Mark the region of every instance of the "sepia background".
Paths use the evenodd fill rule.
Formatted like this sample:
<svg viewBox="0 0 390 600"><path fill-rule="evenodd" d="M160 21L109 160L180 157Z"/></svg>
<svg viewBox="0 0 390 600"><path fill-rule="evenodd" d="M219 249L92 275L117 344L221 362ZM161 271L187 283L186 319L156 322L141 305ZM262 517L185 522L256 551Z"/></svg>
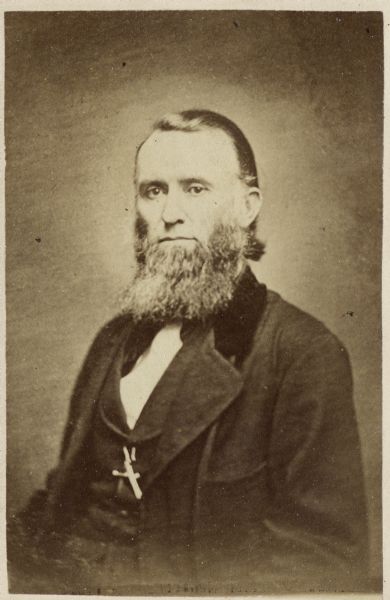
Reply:
<svg viewBox="0 0 390 600"><path fill-rule="evenodd" d="M382 143L382 21L379 13L326 13L233 11L5 13L6 64L6 224L7 246L7 360L8 502L11 513L23 507L33 490L43 485L48 470L55 465L73 383L89 344L100 326L117 311L117 296L129 279L132 263L132 170L136 145L144 138L154 120L166 112L198 107L214 109L234 119L249 137L257 158L265 200L259 235L267 243L267 254L255 268L256 276L287 299L321 319L344 342L350 354L354 371L356 407L360 426L370 515L372 577L380 575L381 375L380 287Z"/></svg>

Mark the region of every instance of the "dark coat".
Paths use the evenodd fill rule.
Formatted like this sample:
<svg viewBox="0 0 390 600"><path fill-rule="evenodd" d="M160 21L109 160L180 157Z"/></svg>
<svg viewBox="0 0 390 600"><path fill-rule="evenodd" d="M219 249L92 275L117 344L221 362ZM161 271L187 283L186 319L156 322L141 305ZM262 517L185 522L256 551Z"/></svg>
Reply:
<svg viewBox="0 0 390 600"><path fill-rule="evenodd" d="M366 512L358 431L352 397L351 370L346 350L323 324L286 302L277 294L259 284L248 269L229 308L209 325L196 327L158 384L155 393L171 397L171 404L152 466L143 484L147 534L140 536L141 550L147 558L159 556L156 547L171 555L176 571L179 594L190 583L199 594L204 590L222 593L361 590L367 567L365 562L367 545ZM102 384L119 344L127 337L130 352L138 356L144 345L143 333L125 316L120 316L104 327L95 340L83 366L73 395L58 468L50 479L45 518L49 529L59 528L82 502L88 475L88 443L94 411ZM150 562L148 581L159 581L157 558Z"/></svg>

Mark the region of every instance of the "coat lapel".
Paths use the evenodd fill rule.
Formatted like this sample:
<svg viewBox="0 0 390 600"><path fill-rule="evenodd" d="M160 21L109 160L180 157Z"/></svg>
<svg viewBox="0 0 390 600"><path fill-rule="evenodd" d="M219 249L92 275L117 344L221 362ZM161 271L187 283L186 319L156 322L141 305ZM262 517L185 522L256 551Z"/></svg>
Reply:
<svg viewBox="0 0 390 600"><path fill-rule="evenodd" d="M214 334L211 328L199 328L192 333L164 376L155 392L173 397L158 445L155 457L150 470L146 476L144 484L146 489L175 457L210 425L214 422L239 394L243 386L243 382L240 374L214 347Z"/></svg>
<svg viewBox="0 0 390 600"><path fill-rule="evenodd" d="M266 303L266 287L258 282L248 266L242 273L232 300L227 309L219 314L208 327L199 327L191 334L155 389L156 393L168 395L173 398L163 430L152 466L144 481L145 489L149 486L163 470L178 454L213 423L219 416L239 395L243 387L243 381L240 370L243 360L250 350L254 334L262 316Z"/></svg>

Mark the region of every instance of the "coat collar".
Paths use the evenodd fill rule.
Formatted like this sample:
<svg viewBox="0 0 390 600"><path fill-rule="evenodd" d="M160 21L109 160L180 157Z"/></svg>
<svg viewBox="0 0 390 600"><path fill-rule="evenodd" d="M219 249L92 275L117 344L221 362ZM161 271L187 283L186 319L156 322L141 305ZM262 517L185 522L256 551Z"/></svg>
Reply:
<svg viewBox="0 0 390 600"><path fill-rule="evenodd" d="M248 265L242 272L238 281L237 286L231 301L225 310L216 315L213 322L215 334L215 347L222 355L228 358L235 357L235 364L240 364L250 350L253 338L258 324L265 308L267 291L265 285L258 282Z"/></svg>

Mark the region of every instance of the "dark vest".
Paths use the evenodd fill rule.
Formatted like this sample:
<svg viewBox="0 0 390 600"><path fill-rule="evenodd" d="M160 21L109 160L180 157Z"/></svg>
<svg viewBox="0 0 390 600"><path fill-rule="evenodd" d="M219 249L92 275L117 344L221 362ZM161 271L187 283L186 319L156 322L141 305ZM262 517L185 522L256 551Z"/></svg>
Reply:
<svg viewBox="0 0 390 600"><path fill-rule="evenodd" d="M136 498L129 480L126 476L114 476L113 472L124 473L125 447L132 458L132 465L134 472L139 474L138 483L142 491L143 481L151 465L168 410L171 399L152 393L133 430L129 429L120 396L120 380L123 374L127 358L125 345L120 346L103 385L94 418L90 461L92 472L86 509L81 528L78 523L78 532L87 537L133 545L137 540L143 501Z"/></svg>

